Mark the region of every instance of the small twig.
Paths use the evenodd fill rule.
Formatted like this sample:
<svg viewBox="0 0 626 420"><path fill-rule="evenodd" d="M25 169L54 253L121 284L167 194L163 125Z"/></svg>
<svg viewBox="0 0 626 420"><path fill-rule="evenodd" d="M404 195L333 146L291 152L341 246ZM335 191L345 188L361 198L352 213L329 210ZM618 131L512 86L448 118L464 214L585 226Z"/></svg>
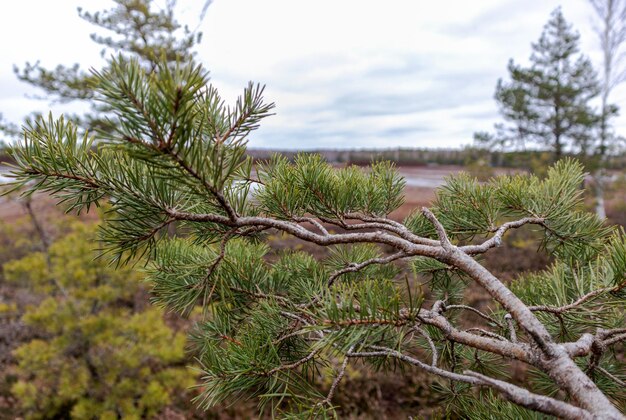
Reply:
<svg viewBox="0 0 626 420"><path fill-rule="evenodd" d="M606 330L608 329L603 329L599 330L599 335L604 339L608 338L617 334L619 334L626 333L626 328L615 328L617 329L612 329Z"/></svg>
<svg viewBox="0 0 626 420"><path fill-rule="evenodd" d="M218 255L212 264L207 271L207 274L204 282L207 282L221 262L224 259L225 255L226 246L228 242L236 232L238 228L234 228L226 232L220 243L220 251Z"/></svg>
<svg viewBox="0 0 626 420"><path fill-rule="evenodd" d="M514 323L513 318L508 312L504 317L507 323L511 342L516 343L517 339L515 327Z"/></svg>
<svg viewBox="0 0 626 420"><path fill-rule="evenodd" d="M264 185L267 185L262 181L260 179L256 179L248 177L247 177L240 178L244 181L247 181L251 183L255 183L266 186Z"/></svg>
<svg viewBox="0 0 626 420"><path fill-rule="evenodd" d="M242 343L234 338L227 335L220 335L220 338L238 345L238 346L242 346Z"/></svg>
<svg viewBox="0 0 626 420"><path fill-rule="evenodd" d="M309 321L302 317L298 315L285 311L280 311L279 313L283 316L300 322L304 325L309 326L313 325L309 322ZM314 329L312 332L318 336L318 337L323 338L325 333L317 329ZM279 340L285 339L281 337Z"/></svg>
<svg viewBox="0 0 626 420"><path fill-rule="evenodd" d="M450 349L450 364L451 362L450 371L455 372L457 365L457 360L455 342L453 341L449 341ZM452 386L452 379L450 379L451 383L451 388Z"/></svg>
<svg viewBox="0 0 626 420"><path fill-rule="evenodd" d="M575 301L569 304L563 306L557 307L544 305L532 306L528 307L532 311L539 311L548 312L556 314L560 314L574 308L599 295L610 292L615 291L615 286L606 288L595 290L581 297Z"/></svg>
<svg viewBox="0 0 626 420"><path fill-rule="evenodd" d="M329 235L329 233L324 226L315 219L310 217L293 217L293 220L300 223L305 222L311 223L321 231L323 235Z"/></svg>
<svg viewBox="0 0 626 420"><path fill-rule="evenodd" d="M233 228L226 233L220 244L220 252L217 257L213 263L209 268L205 277L203 281L198 283L195 287L204 287L208 284L211 277L216 269L224 258L225 256L225 250L227 243L234 234L238 228ZM206 309L212 297L217 285L217 281L215 281L212 286L208 294L206 294L206 289L203 299L203 308Z"/></svg>
<svg viewBox="0 0 626 420"><path fill-rule="evenodd" d="M345 374L349 360L349 356L353 351L356 345L352 345L348 350L345 356L340 369L331 386L326 398L322 401L318 405L330 404L335 392L338 385L341 381Z"/></svg>
<svg viewBox="0 0 626 420"><path fill-rule="evenodd" d="M288 318L296 320L301 322L305 325L311 325L311 323L302 317L292 313L285 311L280 311L279 313L283 316L287 317Z"/></svg>
<svg viewBox="0 0 626 420"><path fill-rule="evenodd" d="M464 331L469 332L477 332L481 334L482 335L497 339L503 341L509 341L506 338L498 334L485 330L481 328L470 328Z"/></svg>
<svg viewBox="0 0 626 420"><path fill-rule="evenodd" d="M601 346L592 346L592 353L589 359L585 373L591 378L595 380L595 370L598 366L600 359L602 356L603 350Z"/></svg>
<svg viewBox="0 0 626 420"><path fill-rule="evenodd" d="M437 313L435 314L441 315L444 311L445 313L446 307L445 302L441 300L439 300L435 302L432 307L432 312Z"/></svg>
<svg viewBox="0 0 626 420"><path fill-rule="evenodd" d="M519 220L505 223L498 228L495 228L491 231L495 232L494 236L479 245L468 245L459 248L469 255L474 255L484 253L490 249L501 245L503 236L509 229L518 228L526 224L538 224L543 225L545 221L545 218L528 217Z"/></svg>
<svg viewBox="0 0 626 420"><path fill-rule="evenodd" d="M450 306L446 306L446 310L457 309L462 309L471 311L475 313L484 319L485 319L495 324L501 328L503 328L503 325L495 319L473 307L465 305L448 305Z"/></svg>
<svg viewBox="0 0 626 420"><path fill-rule="evenodd" d="M342 269L335 271L330 277L327 283L329 287L333 284L338 277L346 273L353 272L357 272L366 267L373 264L385 264L389 263L398 259L404 258L409 256L403 251L401 251L386 257L381 257L373 258L357 264L353 263Z"/></svg>
<svg viewBox="0 0 626 420"><path fill-rule="evenodd" d="M435 344L430 336L427 331L416 325L416 326L413 327L413 330L423 336L426 340L431 348L432 356L431 366L436 367L438 362L438 352L436 347Z"/></svg>
<svg viewBox="0 0 626 420"><path fill-rule="evenodd" d="M236 292L246 294L252 297L259 299L274 299L280 301L284 303L288 303L290 301L285 297L280 295L263 293L262 291L255 292L241 288L232 286L228 286L230 290Z"/></svg>
<svg viewBox="0 0 626 420"><path fill-rule="evenodd" d="M607 347L621 341L625 341L626 339L626 334L618 334L620 335L616 335L611 338L604 341L603 342L602 344Z"/></svg>
<svg viewBox="0 0 626 420"><path fill-rule="evenodd" d="M596 369L619 385L623 387L626 387L626 381L624 381L618 378L603 368L598 366Z"/></svg>
<svg viewBox="0 0 626 420"><path fill-rule="evenodd" d="M155 227L147 233L141 236L134 239L137 242L141 242L146 241L156 236L159 232L159 231L175 221L175 218L171 217L169 217L161 223Z"/></svg>
<svg viewBox="0 0 626 420"><path fill-rule="evenodd" d="M281 336L272 342L273 346L274 345L278 344L290 338L305 334L306 334L310 331L299 329L296 330L289 333ZM299 322L295 322L295 327L297 327Z"/></svg>
<svg viewBox="0 0 626 420"><path fill-rule="evenodd" d="M427 208L423 206L422 212L427 219L432 223L436 231L442 247L448 251L453 249L453 246L448 237L444 227L443 226L432 212Z"/></svg>
<svg viewBox="0 0 626 420"><path fill-rule="evenodd" d="M315 349L305 357L297 361L290 364L278 366L263 374L263 376L270 376L280 371L293 369L302 365L314 358L316 354L321 350Z"/></svg>

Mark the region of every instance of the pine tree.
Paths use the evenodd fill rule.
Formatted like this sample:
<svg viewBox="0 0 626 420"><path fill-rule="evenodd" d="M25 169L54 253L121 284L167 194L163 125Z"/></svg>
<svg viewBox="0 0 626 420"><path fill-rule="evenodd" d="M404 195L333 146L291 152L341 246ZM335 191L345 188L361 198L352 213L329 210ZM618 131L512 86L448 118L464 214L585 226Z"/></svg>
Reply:
<svg viewBox="0 0 626 420"><path fill-rule="evenodd" d="M554 153L555 160L560 159L566 151L579 152L584 156L590 151L594 130L600 122L600 117L588 103L600 93L600 87L594 70L589 59L579 53L579 36L565 20L560 9L557 8L544 28L539 41L532 45L531 66L527 67L517 64L512 59L508 65L510 81L498 80L495 97L506 124L496 124L496 134L477 133L474 138L479 141L507 146L523 146L530 144L546 147Z"/></svg>
<svg viewBox="0 0 626 420"><path fill-rule="evenodd" d="M194 56L193 47L201 41L202 34L182 25L175 19L174 12L177 0L167 0L162 8L152 0L113 0L114 7L108 10L91 12L78 8L79 17L101 29L108 31L111 35L92 34L91 39L102 48L100 53L104 57L120 53L128 57L135 57L145 69L150 70L156 68L156 63L163 59L172 64L179 60L184 62L189 60ZM14 72L20 80L41 89L45 94L47 99L62 103L77 101L87 102L92 110L84 115L74 115L71 119L84 128L110 130L110 123L105 119L109 110L98 101L92 85L94 80L91 74L80 67L78 63L71 66L59 65L52 69L43 68L38 61L33 64L27 62L22 69L14 65ZM7 125L7 130L0 129L10 136L16 131ZM201 19L210 3L210 0L204 2Z"/></svg>
<svg viewBox="0 0 626 420"><path fill-rule="evenodd" d="M258 164L245 156L246 138L274 108L263 101L263 88L251 83L233 106L227 106L214 88L208 85L206 71L196 65L159 65L157 71L147 72L138 61L119 57L106 72L94 72L98 90L121 123L94 151L91 137L80 138L75 127L61 119L40 120L25 131L23 144L14 151L16 188L50 192L72 209L81 210L103 201L110 203L110 217L99 233L104 251L119 265L145 257L155 303L185 315L200 305L204 314L191 335L202 374L198 404L206 408L244 398L257 398L260 409L279 415L304 417L333 415L333 400L350 364L361 361L374 369L394 370L406 365L432 374L449 410L465 410L471 404L477 417L495 413L512 419L535 412L567 418L622 419L626 402L623 352L626 339L624 303L626 296L626 239L620 231L606 226L594 215L580 211L581 165L567 159L556 164L543 181L532 175L507 176L480 183L465 174L448 179L431 208L420 208L401 223L387 217L403 203L404 182L391 163L379 162L365 172L356 167L333 168L317 155L299 155L292 163L279 156ZM533 229L542 235L541 247L555 258L551 268L521 277L508 286L477 261L503 242L508 230ZM274 230L330 251L320 260L300 251L286 251L270 257L266 234ZM468 306L463 291L476 284L482 286L493 303L490 310ZM512 384L509 366L520 363L533 378L528 384ZM460 328L458 319L468 313L478 314L483 323L471 329ZM318 387L316 378L330 366L334 372L329 388ZM166 228L175 222L179 228L173 237Z"/></svg>

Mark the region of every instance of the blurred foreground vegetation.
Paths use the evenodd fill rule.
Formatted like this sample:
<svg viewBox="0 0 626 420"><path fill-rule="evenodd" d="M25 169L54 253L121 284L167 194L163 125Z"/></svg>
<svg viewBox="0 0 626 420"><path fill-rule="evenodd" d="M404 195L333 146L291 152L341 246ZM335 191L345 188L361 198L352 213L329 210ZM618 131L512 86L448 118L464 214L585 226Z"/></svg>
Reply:
<svg viewBox="0 0 626 420"><path fill-rule="evenodd" d="M75 222L62 227L59 238L46 249L39 249L37 235L28 237L20 229L27 220L16 225L0 224L3 241L1 252L3 263L2 286L26 294L27 298L16 298L1 305L5 329L11 324L11 316L19 317L20 326L27 332L19 342L7 343L12 349L13 358L6 361L2 389L11 393L15 399L15 412L27 418L151 418L186 391L195 381L194 373L186 367L184 331L176 331L164 322L163 311L148 304L140 272L129 268L116 269L101 259L94 259L93 241L97 223Z"/></svg>

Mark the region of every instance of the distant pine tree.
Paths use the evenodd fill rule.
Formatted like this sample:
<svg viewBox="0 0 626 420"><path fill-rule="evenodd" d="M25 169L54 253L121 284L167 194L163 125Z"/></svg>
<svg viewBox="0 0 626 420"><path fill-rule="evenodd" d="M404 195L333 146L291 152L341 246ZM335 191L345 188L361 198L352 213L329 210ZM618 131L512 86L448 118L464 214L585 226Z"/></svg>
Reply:
<svg viewBox="0 0 626 420"><path fill-rule="evenodd" d="M79 8L78 13L81 18L99 28L107 31L111 34L102 35L98 32L91 35L91 39L102 48L101 55L121 54L137 59L146 70L152 71L163 58L171 66L178 60L187 63L195 54L192 49L201 39L202 34L191 30L186 26L182 26L175 18L174 12L176 1L165 1L163 6L152 0L112 0L114 7L106 11L90 12ZM97 101L98 97L94 87L94 77L77 63L71 66L59 65L52 69L43 68L38 61L33 64L27 62L23 68L14 65L15 73L20 80L43 90L49 99L63 103L74 101L84 101L93 109L84 115L75 115L70 118L85 129L99 129L110 130L110 124L106 119L109 109L103 104ZM204 0L203 14L211 1ZM15 130L8 130L3 130L10 136Z"/></svg>
<svg viewBox="0 0 626 420"><path fill-rule="evenodd" d="M506 123L496 124L496 134L478 133L474 136L478 141L494 145L512 146L516 147L532 144L547 148L553 152L555 161L560 159L566 151L579 152L584 155L589 151L593 136L601 121L600 115L591 106L589 102L600 94L600 86L595 72L589 59L579 53L579 36L565 20L559 7L552 14L537 43L532 44L531 66L524 67L511 60L508 66L510 81L499 80L496 89L495 98Z"/></svg>

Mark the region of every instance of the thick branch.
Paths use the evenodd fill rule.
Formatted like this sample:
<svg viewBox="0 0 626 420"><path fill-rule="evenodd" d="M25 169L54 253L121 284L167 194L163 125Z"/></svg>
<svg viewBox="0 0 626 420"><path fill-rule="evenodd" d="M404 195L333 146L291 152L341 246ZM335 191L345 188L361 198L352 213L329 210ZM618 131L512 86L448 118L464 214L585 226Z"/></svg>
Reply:
<svg viewBox="0 0 626 420"><path fill-rule="evenodd" d="M563 418L582 419L593 419L594 417L587 411L562 401L549 397L532 393L527 390L499 380L471 371L465 371L464 374L470 377L478 379L483 384L491 387L501 392L507 400L526 408L543 413Z"/></svg>
<svg viewBox="0 0 626 420"><path fill-rule="evenodd" d="M482 385L491 387L497 390L507 399L524 407L547 414L562 417L577 419L592 419L593 417L588 411L550 397L540 395L532 393L525 389L508 383L484 376L472 371L467 371L462 374L455 373L426 364L419 360L394 350L376 346L369 346L376 351L372 351L351 353L347 356L356 358L379 357L393 357L418 367L428 372L444 378L467 383L474 385Z"/></svg>
<svg viewBox="0 0 626 420"><path fill-rule="evenodd" d="M543 324L539 321L522 301L491 273L467 254L458 249L454 249L449 254L447 262L461 269L482 286L511 314L521 328L525 330L540 348L545 357L536 360L537 365L548 374L561 388L565 390L584 408L596 415L609 419L621 419L622 415L586 374L577 367L564 347L555 343Z"/></svg>
<svg viewBox="0 0 626 420"><path fill-rule="evenodd" d="M442 249L438 247L414 244L402 238L382 232L366 232L325 235L312 232L293 222L263 217L236 217L234 221L227 217L216 214L201 214L182 212L172 209L166 209L167 213L175 219L197 222L209 222L221 224L230 227L249 227L260 226L276 229L290 234L300 239L323 246L354 243L375 243L389 245L395 248L406 252L407 256L416 255L428 256L434 258L442 258Z"/></svg>

